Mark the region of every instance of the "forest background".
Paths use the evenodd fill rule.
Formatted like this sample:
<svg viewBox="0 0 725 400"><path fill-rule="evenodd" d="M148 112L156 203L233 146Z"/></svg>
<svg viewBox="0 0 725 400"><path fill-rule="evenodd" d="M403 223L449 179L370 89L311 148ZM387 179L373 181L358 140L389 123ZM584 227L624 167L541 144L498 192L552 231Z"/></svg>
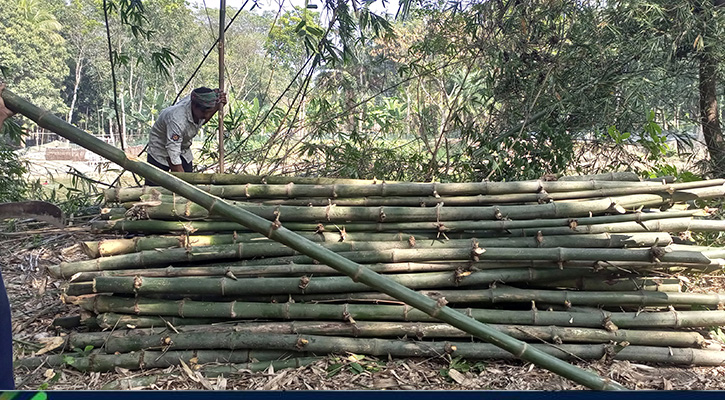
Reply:
<svg viewBox="0 0 725 400"><path fill-rule="evenodd" d="M401 1L398 8L372 0L308 0L302 6L258 4L251 0L226 10L226 82L230 100L224 117L227 173L314 175L411 181L464 181L534 179L550 174L632 170L644 177L672 175L681 180L725 176L725 147L719 117L723 95L723 0L683 1L653 0L608 1L582 0ZM9 89L93 134L132 152L140 150L158 113L197 86L217 87L218 71L214 46L219 30L219 3L172 0L0 0L0 72ZM23 151L46 141L35 126L18 116L4 128L0 165L0 201L50 195L27 177ZM213 170L217 162L216 117L206 125L196 145L198 171ZM73 181L64 187L67 197L88 198L88 191L99 184L72 170ZM396 14L384 14L385 6Z"/></svg>

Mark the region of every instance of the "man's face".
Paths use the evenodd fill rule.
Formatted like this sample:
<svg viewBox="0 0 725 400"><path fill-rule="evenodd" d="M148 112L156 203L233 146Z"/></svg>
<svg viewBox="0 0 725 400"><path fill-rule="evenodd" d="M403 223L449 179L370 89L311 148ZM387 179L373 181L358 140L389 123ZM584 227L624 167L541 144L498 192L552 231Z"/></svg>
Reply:
<svg viewBox="0 0 725 400"><path fill-rule="evenodd" d="M192 112L194 116L197 120L203 121L203 123L207 123L212 116L213 116L216 111L216 108L204 109L206 108L201 107L196 104L192 104Z"/></svg>

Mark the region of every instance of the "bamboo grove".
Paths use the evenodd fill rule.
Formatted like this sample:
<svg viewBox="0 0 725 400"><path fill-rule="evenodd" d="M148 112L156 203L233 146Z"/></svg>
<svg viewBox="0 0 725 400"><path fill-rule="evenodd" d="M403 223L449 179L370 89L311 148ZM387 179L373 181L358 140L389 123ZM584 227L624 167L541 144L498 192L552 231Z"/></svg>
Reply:
<svg viewBox="0 0 725 400"><path fill-rule="evenodd" d="M700 247L679 236L681 232L723 230L723 222L709 217L713 210L694 207L701 200L725 197L725 179L694 182L642 181L631 175L590 176L580 180L458 183L413 183L295 178L179 174L182 179L241 208L288 228L305 238L490 326L543 352L565 360L609 359L682 365L721 365L725 357L707 337L708 327L725 325L724 293L694 293L678 276L685 271L712 273L722 268L725 249ZM183 360L200 363L225 362L225 369L202 367L205 374L227 373L250 368L301 366L327 354L348 352L377 356L463 357L469 359L507 359L515 356L351 278L324 264L214 213L161 187L119 187L105 191L106 205L93 227L103 239L78 244L88 259L51 266L50 274L67 280L64 301L80 306L84 314L70 325L83 324L89 331L67 335L66 348L94 348L73 366L81 370L102 371L120 367L132 369L169 366ZM22 366L64 363L61 355L20 360ZM56 322L67 327L68 318Z"/></svg>

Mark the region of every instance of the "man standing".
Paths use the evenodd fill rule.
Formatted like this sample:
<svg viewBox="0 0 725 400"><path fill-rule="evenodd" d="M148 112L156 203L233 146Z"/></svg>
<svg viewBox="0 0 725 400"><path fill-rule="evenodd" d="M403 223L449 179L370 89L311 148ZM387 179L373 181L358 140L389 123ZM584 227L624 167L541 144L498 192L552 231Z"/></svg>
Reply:
<svg viewBox="0 0 725 400"><path fill-rule="evenodd" d="M149 137L147 162L165 171L182 172L191 172L193 168L193 156L191 150L191 143L201 127L205 123L226 103L226 94L218 89L210 89L203 86L192 91L191 95L184 98L176 104L163 110L152 128ZM151 186L156 184L146 179L146 185Z"/></svg>
<svg viewBox="0 0 725 400"><path fill-rule="evenodd" d="M3 280L1 270L0 272L0 390L14 390L13 366L12 362L13 358L13 347L11 329L11 316L9 302ZM5 106L2 96L2 92L6 86L0 82L0 129L7 118L11 117L14 113Z"/></svg>

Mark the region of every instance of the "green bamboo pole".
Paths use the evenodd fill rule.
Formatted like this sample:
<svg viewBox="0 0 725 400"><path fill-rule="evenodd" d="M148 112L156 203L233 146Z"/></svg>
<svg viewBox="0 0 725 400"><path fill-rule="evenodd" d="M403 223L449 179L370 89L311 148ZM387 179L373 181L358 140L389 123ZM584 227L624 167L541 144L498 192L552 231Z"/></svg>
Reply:
<svg viewBox="0 0 725 400"><path fill-rule="evenodd" d="M223 266L206 264L200 266L156 268L142 269L118 270L85 272L76 274L72 277L71 282L81 282L90 281L97 277L122 276L166 277L189 276L226 276L231 278L256 277L295 276L300 277L306 275L322 276L333 275L340 275L339 271L325 265L313 264L250 265L246 266ZM367 264L366 267L378 273L401 273L424 272L451 271L471 268L471 263L389 263L387 264ZM551 264L551 268L558 268L558 265ZM511 265L511 267L522 267L522 265ZM587 269L591 265L581 265ZM500 266L498 263L490 266Z"/></svg>
<svg viewBox="0 0 725 400"><path fill-rule="evenodd" d="M452 206L426 207L350 207L338 206L316 207L294 206L269 206L237 202L229 206L240 208L265 219L286 222L345 222L351 220L373 222L422 222L511 219L516 220L539 218L548 218L577 217L614 211L624 213L626 208L660 206L676 202L721 197L725 195L725 190L723 186L699 188L671 194L645 194L614 197L601 199L528 205L475 206L471 207ZM170 199L161 195L161 204L144 206L144 214L153 219L203 219L215 214L195 202L174 196Z"/></svg>
<svg viewBox="0 0 725 400"><path fill-rule="evenodd" d="M366 284L353 282L348 276L334 277L314 277L288 278L284 277L266 278L246 278L232 279L227 277L215 278L186 277L156 278L136 276L134 277L96 277L91 283L72 283L68 291L69 295L96 293L136 294L142 295L157 294L231 296L269 294L303 294L360 292L370 290ZM505 282L509 283L561 279L594 274L586 269L547 270L525 269L481 270L464 275L453 272L436 272L386 275L391 280L412 289L428 289L452 287L466 287L490 284L494 282ZM84 289L73 290L78 285L89 286Z"/></svg>
<svg viewBox="0 0 725 400"><path fill-rule="evenodd" d="M441 261L450 260L489 260L504 261L541 260L561 262L582 260L631 261L652 261L677 262L710 265L712 261L700 252L678 251L667 252L653 249L611 249L589 248L481 248L476 245L466 248L394 248L397 243L390 243L388 249L376 250L366 250L363 242L352 247L342 243L320 244L321 248L337 251L339 255L360 263L383 263ZM266 244L241 244L222 246L210 246L187 249L170 249L154 250L82 261L64 263L47 268L54 277L71 278L75 273L84 272L160 266L171 263L237 259L240 260L255 257L273 257L253 261L256 265L293 263L314 263L308 256L285 256L296 252L274 243Z"/></svg>
<svg viewBox="0 0 725 400"><path fill-rule="evenodd" d="M393 223L377 224L365 223L345 224L346 230L355 232L368 231L373 232L377 231L438 230L441 225L442 231L447 232L455 230L486 230L505 231L514 229L529 228L540 229L546 227L569 227L573 224L583 225L611 224L616 222L639 221L647 221L655 219L680 218L686 218L704 214L703 210L651 212L638 212L616 215L576 218L542 219L516 221L510 220L488 221L441 221L437 223L405 223L397 224ZM110 221L94 221L91 226L96 231L120 231L154 233L181 232L243 232L248 230L243 225L231 222L211 221L174 221L152 220L114 220ZM319 226L315 224L295 224L287 223L288 229L298 230L315 231L319 230ZM333 225L327 224L326 231L338 231ZM720 229L719 225L714 229Z"/></svg>
<svg viewBox="0 0 725 400"><path fill-rule="evenodd" d="M573 306L635 306L646 307L687 306L698 305L715 307L725 304L725 293L673 293L649 291L584 291L525 289L497 286L497 288L465 290L420 290L419 292L432 298L444 297L449 303L461 304L466 303L529 303L533 301L540 303L558 304L568 307ZM323 303L335 301L339 302L380 301L396 301L392 297L375 292L349 293L342 293L320 295L312 294L294 295L290 297L297 302L318 302ZM280 302L287 301L290 296L277 296L269 298ZM260 301L265 298L260 298L254 301Z"/></svg>
<svg viewBox="0 0 725 400"><path fill-rule="evenodd" d="M249 235L205 235L161 237L155 236L138 237L129 239L111 239L93 242L82 242L81 246L85 254L92 258L132 253L147 250L170 248L184 248L241 243L275 243L270 240L257 234L248 239ZM654 245L665 246L672 244L672 238L666 233L653 232L651 233L601 234L583 235L573 242L569 236L551 236L535 238L516 237L512 238L485 238L478 239L482 246L499 247L580 247L603 248L641 247ZM419 247L468 247L471 243L470 239L466 240L436 238L436 234L384 233L353 233L349 234L300 232L300 235L316 242L334 243L343 241L350 243L381 242L379 243L404 242Z"/></svg>
<svg viewBox="0 0 725 400"><path fill-rule="evenodd" d="M250 319L258 318L291 320L296 319L311 319L383 321L415 321L428 322L436 320L427 314L407 306L390 305L326 304L302 304L294 303L274 304L237 302L173 301L138 297L134 299L98 295L96 296L68 297L67 301L97 313L112 312L142 315L164 315L198 318L217 318ZM725 326L725 311L618 312L613 313L602 310L598 313L592 313L532 310L528 311L465 308L456 310L462 314L481 322L503 324L544 325L553 325L601 328L612 324L617 327L626 329L649 328Z"/></svg>
<svg viewBox="0 0 725 400"><path fill-rule="evenodd" d="M567 175L558 177L558 181L588 181L592 180L611 181L631 181L638 182L640 181L639 177L636 173L629 171L623 171L619 172L613 171L615 172L610 172L597 174L579 175Z"/></svg>
<svg viewBox="0 0 725 400"><path fill-rule="evenodd" d="M461 183L403 183L368 185L270 185L258 184L236 185L197 185L198 188L210 194L227 199L298 199L304 205L311 201L328 205L331 198L336 203L345 199L354 199L358 202L368 203L383 202L387 199L395 200L392 204L403 202L411 202L405 205L435 204L442 201L449 205L460 204L470 205L492 203L531 202L536 203L543 200L556 200L576 198L608 197L612 196L636 194L666 193L697 188L717 186L725 184L725 180L720 179L664 185L645 183L636 186L593 182L495 182ZM174 192L158 187L123 187L104 190L105 201L121 203L140 200L143 195L170 195Z"/></svg>
<svg viewBox="0 0 725 400"><path fill-rule="evenodd" d="M201 325L175 325L176 332L183 333L193 332L216 333L241 332L258 335L275 334L301 334L331 336L386 338L397 338L406 337L419 339L462 338L471 338L470 334L446 324L436 323L358 321L354 323L327 321L283 321L279 322L251 322L235 324ZM605 343L626 341L633 345L645 345L701 348L705 346L706 340L698 332L683 331L621 330L611 331L600 329L552 326L510 325L491 324L492 327L515 338L526 341L537 340L558 343ZM159 328L122 330L99 332L74 332L68 336L66 342L68 347L83 349L87 347L102 348L110 337L123 338L129 336L137 336L146 337L166 334L173 332L160 320ZM159 343L151 341L147 346L155 346Z"/></svg>
<svg viewBox="0 0 725 400"><path fill-rule="evenodd" d="M317 354L346 353L363 354L375 356L411 357L435 357L445 354L466 359L499 358L508 359L513 358L511 354L487 343L456 342L417 342L372 338L357 338L305 335L272 334L259 335L243 332L229 332L217 335L204 332L195 333L126 337L120 340L111 336L106 345L107 352L122 352L136 351L146 348L146 344L170 343L169 347L173 349L199 348L208 349L266 348L292 351L301 350ZM632 348L621 357L633 361L642 360L675 364L698 365L719 365L725 362L725 352L682 348L628 346L617 350L615 346L594 344L582 345L563 344L554 346L547 344L528 344L544 351L550 352L563 359L601 359L613 350L621 352L628 348Z"/></svg>
<svg viewBox="0 0 725 400"><path fill-rule="evenodd" d="M239 349L232 352L227 350L169 351L152 351L142 350L132 353L127 353L115 355L95 352L88 356L65 354L34 357L17 360L14 364L14 368L26 368L31 370L44 365L53 368L69 365L77 370L85 372L91 371L100 372L112 371L117 368L122 368L133 370L148 368L165 368L170 366L179 365L181 360L188 364L195 358L195 363L199 364L216 363L244 363L256 360L275 360L280 358L299 355L304 353L262 349ZM69 357L73 359L72 364L67 362Z"/></svg>
<svg viewBox="0 0 725 400"><path fill-rule="evenodd" d="M575 367L550 356L541 351L534 350L522 342L502 334L494 329L473 320L439 303L391 281L331 251L318 246L281 226L279 223L271 222L228 204L216 197L209 195L182 181L142 161L128 159L124 152L88 134L46 111L41 109L22 99L6 89L2 92L2 96L9 109L23 114L41 126L54 132L118 164L125 169L157 182L162 186L206 207L210 212L222 215L253 230L280 242L344 273L380 291L394 296L410 305L454 326L483 338L521 358L541 366L592 389L626 389L620 384Z"/></svg>

